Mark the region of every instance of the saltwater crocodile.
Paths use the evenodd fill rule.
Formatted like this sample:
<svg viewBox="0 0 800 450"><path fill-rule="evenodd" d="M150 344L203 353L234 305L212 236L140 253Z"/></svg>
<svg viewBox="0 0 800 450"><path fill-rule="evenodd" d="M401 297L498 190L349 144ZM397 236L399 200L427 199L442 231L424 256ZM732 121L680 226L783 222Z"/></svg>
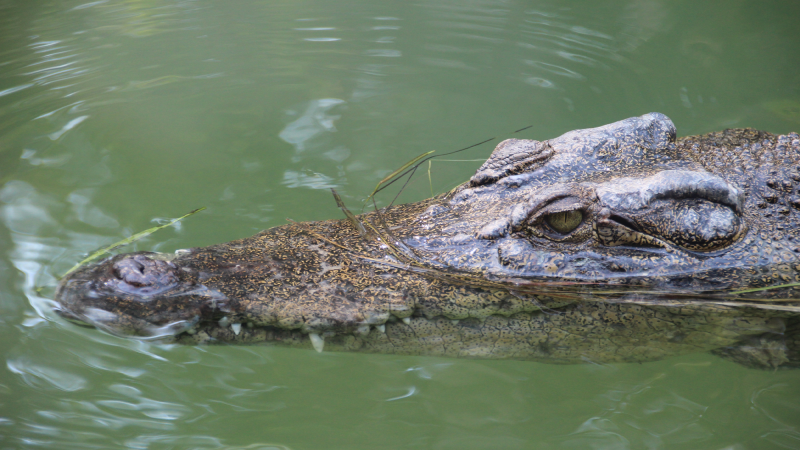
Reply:
<svg viewBox="0 0 800 450"><path fill-rule="evenodd" d="M449 192L421 202L386 208L345 220L287 224L234 242L164 254L143 252L118 255L75 272L60 282L56 295L61 315L118 334L152 337L184 343L278 343L316 349L473 357L530 359L560 363L646 361L682 353L708 350L747 365L767 368L800 366L800 275L800 200L796 186L800 179L800 139L796 133L779 136L751 129L736 129L677 139L673 123L663 114L652 113L592 129L576 130L547 141L509 139L502 141L470 180Z"/></svg>

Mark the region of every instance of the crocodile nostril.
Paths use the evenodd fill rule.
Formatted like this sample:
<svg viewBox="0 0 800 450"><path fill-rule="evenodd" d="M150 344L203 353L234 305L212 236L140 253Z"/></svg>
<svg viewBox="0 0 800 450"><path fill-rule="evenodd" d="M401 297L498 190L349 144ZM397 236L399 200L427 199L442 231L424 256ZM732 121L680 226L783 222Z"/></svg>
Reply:
<svg viewBox="0 0 800 450"><path fill-rule="evenodd" d="M141 259L141 255L138 255L132 258L127 257L115 263L113 267L114 275L119 279L127 283L134 285L140 285L145 279L145 264L136 259Z"/></svg>
<svg viewBox="0 0 800 450"><path fill-rule="evenodd" d="M118 261L114 264L112 269L114 277L119 281L116 284L119 289L126 291L137 291L140 293L153 293L174 286L178 281L175 265L170 262L157 259L152 259L145 255L128 255Z"/></svg>

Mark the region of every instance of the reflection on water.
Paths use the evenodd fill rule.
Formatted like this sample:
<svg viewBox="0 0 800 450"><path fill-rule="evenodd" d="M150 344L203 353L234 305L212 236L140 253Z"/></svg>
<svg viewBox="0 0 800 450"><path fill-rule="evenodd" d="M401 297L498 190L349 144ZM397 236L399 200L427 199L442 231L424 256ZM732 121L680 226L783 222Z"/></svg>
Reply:
<svg viewBox="0 0 800 450"><path fill-rule="evenodd" d="M312 101L300 117L290 123L279 133L279 137L294 146L297 154L295 162L299 161L299 154L306 150L310 143L307 143L323 133L337 131L333 123L342 116L327 113L336 106L346 103L342 100L336 99L321 99ZM291 110L286 113L291 116L298 115L297 111Z"/></svg>
<svg viewBox="0 0 800 450"><path fill-rule="evenodd" d="M334 183L334 180L322 174L312 172L310 173L301 173L291 170L287 170L284 174L283 183L288 187L293 188L304 187L312 189L330 189L340 186L340 183Z"/></svg>
<svg viewBox="0 0 800 450"><path fill-rule="evenodd" d="M736 2L725 6L651 0L504 2L485 0L400 3L348 0L336 2L214 2L206 0L69 0L61 2L0 2L0 186L0 331L5 369L0 376L0 442L8 448L227 448L256 450L302 448L675 448L698 449L800 448L800 390L795 373L751 371L702 353L643 365L552 366L515 361L474 361L309 352L257 347L178 347L122 339L67 323L53 314L51 300L57 276L95 249L203 205L209 209L183 224L140 241L132 249L173 251L247 236L285 220L319 220L341 216L327 189L336 188L354 209L380 179L422 152L452 150L533 125L514 137L547 139L570 129L593 126L656 110L670 115L683 135L736 126L751 126L777 132L797 131L799 48L794 4ZM458 159L477 162L441 162L408 186L400 201L416 200L466 181L491 150L489 144L465 151Z"/></svg>
<svg viewBox="0 0 800 450"><path fill-rule="evenodd" d="M607 402L601 415L593 417L582 424L564 441L568 446L575 448L585 448L602 442L605 448L624 447L636 448L641 445L645 448L655 448L693 442L697 444L712 437L713 433L704 426L702 418L708 407L691 401L683 397L660 388L659 380L665 376L661 374L656 377L634 386L621 386L601 396Z"/></svg>
<svg viewBox="0 0 800 450"><path fill-rule="evenodd" d="M800 431L797 426L797 417L800 417L800 405L795 399L798 385L781 383L768 386L754 392L751 397L752 408L760 417L771 420L778 427L764 434L763 439L779 448L800 448Z"/></svg>

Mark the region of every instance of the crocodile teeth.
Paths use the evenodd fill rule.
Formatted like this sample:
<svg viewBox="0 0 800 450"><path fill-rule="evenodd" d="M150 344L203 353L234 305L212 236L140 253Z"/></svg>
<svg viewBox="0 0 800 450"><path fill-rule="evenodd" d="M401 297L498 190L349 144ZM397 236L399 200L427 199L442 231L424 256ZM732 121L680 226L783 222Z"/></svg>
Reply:
<svg viewBox="0 0 800 450"><path fill-rule="evenodd" d="M383 324L381 325L377 325L376 328L377 329L382 333L385 333L385 325Z"/></svg>
<svg viewBox="0 0 800 450"><path fill-rule="evenodd" d="M220 319L219 318L218 325L222 328L224 328L228 326L229 322L229 318L226 316L225 316Z"/></svg>
<svg viewBox="0 0 800 450"><path fill-rule="evenodd" d="M459 321L460 320L455 319L450 321L452 322L451 323L454 325L458 325Z"/></svg>
<svg viewBox="0 0 800 450"><path fill-rule="evenodd" d="M231 326L232 331L233 329L234 334L238 336L240 334L241 328L241 323L232 323Z"/></svg>
<svg viewBox="0 0 800 450"><path fill-rule="evenodd" d="M401 320L407 325L410 325L411 321L410 317L406 317Z"/></svg>
<svg viewBox="0 0 800 450"><path fill-rule="evenodd" d="M315 333L310 333L309 336L313 347L316 351L320 353L323 351L324 345L324 338L322 338L319 334Z"/></svg>
<svg viewBox="0 0 800 450"><path fill-rule="evenodd" d="M361 325L356 328L356 332L359 334L364 335L368 334L370 330L370 326L368 325Z"/></svg>

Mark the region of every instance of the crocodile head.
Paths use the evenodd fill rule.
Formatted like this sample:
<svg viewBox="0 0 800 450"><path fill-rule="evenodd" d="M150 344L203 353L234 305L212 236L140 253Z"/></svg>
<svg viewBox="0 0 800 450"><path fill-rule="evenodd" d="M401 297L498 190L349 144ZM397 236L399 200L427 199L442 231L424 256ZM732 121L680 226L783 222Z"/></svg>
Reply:
<svg viewBox="0 0 800 450"><path fill-rule="evenodd" d="M389 208L347 220L292 224L268 230L250 238L170 255L147 253L119 255L77 271L60 282L56 295L62 315L117 333L159 337L175 336L186 341L276 341L313 343L336 338L343 347L371 346L412 353L432 333L431 343L469 334L465 328L442 332L462 320L496 318L495 334L511 329L510 320L522 314L546 329L562 319L562 327L577 329L584 319L574 316L534 316L543 306L556 307L575 298L607 295L619 302L656 297L686 305L681 296L715 295L799 282L796 240L800 202L794 188L800 144L797 135L777 136L744 128L677 140L673 123L663 114L652 113L592 129L576 130L546 141L508 139L500 144L472 178L452 191L422 202ZM365 337L399 319L414 330L389 342ZM625 323L621 309L605 319L610 334L625 328L635 335L654 326ZM749 297L796 298L792 287L747 293ZM486 329L474 341L502 354ZM576 306L589 315L612 305ZM505 355L520 355L520 340ZM447 321L432 327L432 320Z"/></svg>
<svg viewBox="0 0 800 450"><path fill-rule="evenodd" d="M502 142L469 182L456 189L446 202L431 206L420 219L426 232L408 238L405 243L427 258L453 270L478 274L485 277L547 280L552 278L645 285L655 288L715 288L742 284L737 269L755 269L760 263L747 258L754 248L762 248L758 232L747 234L751 228L762 229L764 220L753 205L748 208L744 182L753 177L743 172L709 171L705 162L691 157L683 146L676 145L675 127L663 114L653 113L593 129L577 130L546 142L510 139Z"/></svg>

